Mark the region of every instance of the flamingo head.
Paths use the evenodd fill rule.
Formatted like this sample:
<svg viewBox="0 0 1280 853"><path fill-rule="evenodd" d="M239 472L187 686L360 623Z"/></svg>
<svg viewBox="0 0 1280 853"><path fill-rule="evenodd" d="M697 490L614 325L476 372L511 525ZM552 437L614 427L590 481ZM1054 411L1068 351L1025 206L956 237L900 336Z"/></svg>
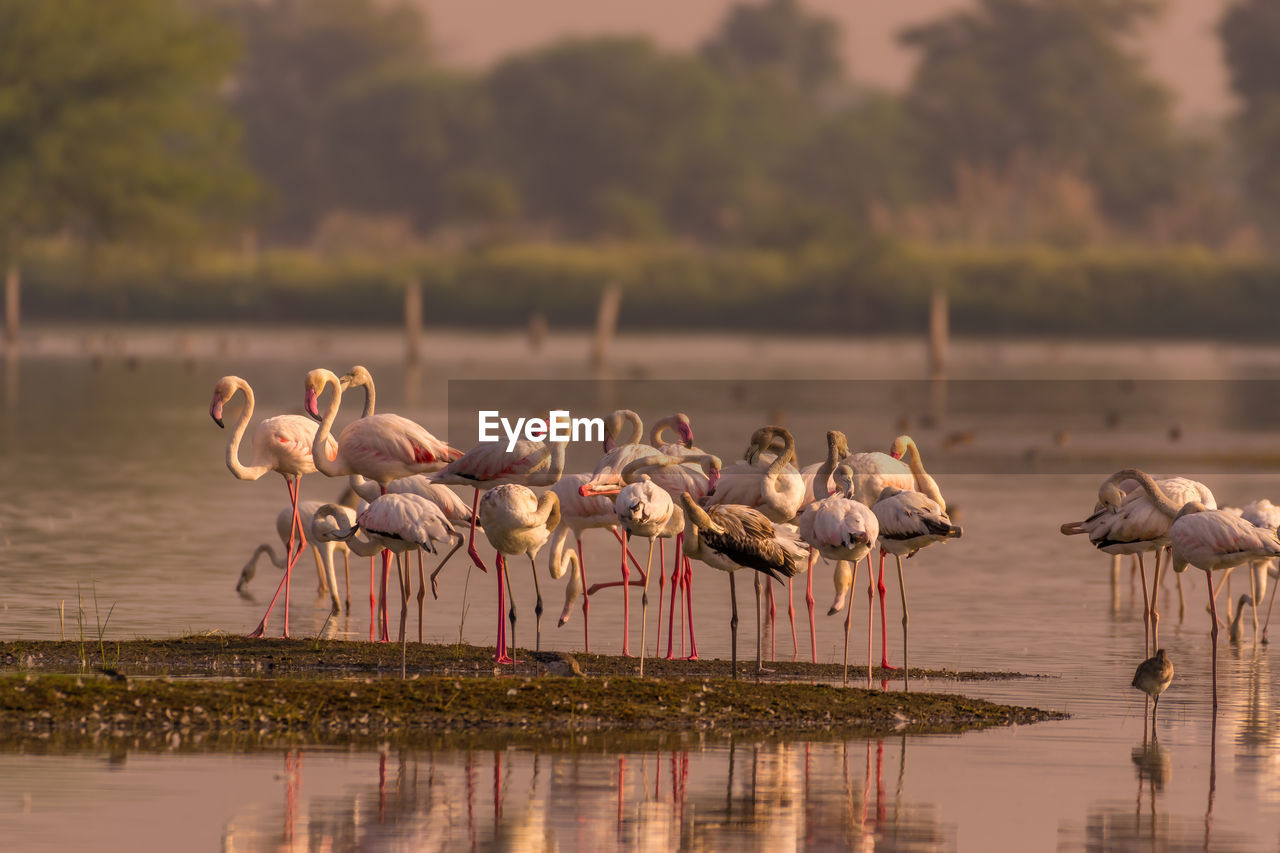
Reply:
<svg viewBox="0 0 1280 853"><path fill-rule="evenodd" d="M318 397L325 387L327 370L318 369L309 372L304 383L304 408L307 414L316 421L322 420L318 410ZM341 379L339 381L339 392L342 387Z"/></svg>
<svg viewBox="0 0 1280 853"><path fill-rule="evenodd" d="M708 482L708 495L713 495L721 476L721 468L720 459L713 457L707 474Z"/></svg>
<svg viewBox="0 0 1280 853"><path fill-rule="evenodd" d="M676 429L680 436L682 444L687 448L693 447L694 443L694 438L690 422L687 415L683 413L678 413L676 425Z"/></svg>
<svg viewBox="0 0 1280 853"><path fill-rule="evenodd" d="M905 435L900 435L893 442L890 449L890 456L896 460L900 460L905 454L908 448L908 444L913 443L911 439Z"/></svg>
<svg viewBox="0 0 1280 853"><path fill-rule="evenodd" d="M236 388L232 377L228 376L221 379L215 387L210 407L210 416L220 428L224 428L223 415L223 408L225 404L235 392Z"/></svg>

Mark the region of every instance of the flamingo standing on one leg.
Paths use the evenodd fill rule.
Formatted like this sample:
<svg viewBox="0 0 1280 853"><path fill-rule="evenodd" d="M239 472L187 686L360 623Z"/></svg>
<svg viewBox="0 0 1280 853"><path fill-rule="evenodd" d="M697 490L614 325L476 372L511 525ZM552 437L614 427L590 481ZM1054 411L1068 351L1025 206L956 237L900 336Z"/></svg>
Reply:
<svg viewBox="0 0 1280 853"><path fill-rule="evenodd" d="M952 524L944 510L933 500L920 492L898 490L892 486L881 490L880 496L872 510L879 523L879 542L882 562L885 552L895 555L903 609L902 623L904 639L903 658L904 688L909 688L908 639L907 634L909 620L902 564L903 556L911 557L921 549L940 541L962 537L962 528Z"/></svg>
<svg viewBox="0 0 1280 853"><path fill-rule="evenodd" d="M357 474L377 482L385 493L387 483L399 478L437 471L462 454L413 421L395 414L372 414L351 422L339 433L336 454L331 458L317 459L316 469L328 476L346 476ZM318 421L313 440L313 453L327 441L341 403L344 381L331 371L321 368L309 372L304 383L304 403L307 413ZM390 570L390 550L382 555L382 641L389 641L386 594ZM318 397L331 386L333 393L322 417L318 411ZM348 385L353 381L350 374L345 378Z"/></svg>
<svg viewBox="0 0 1280 853"><path fill-rule="evenodd" d="M1216 653L1217 649L1218 621L1212 574L1214 570L1230 568L1250 561L1280 557L1280 541L1275 532L1256 527L1243 519L1222 510L1210 510L1198 501L1189 501L1179 510L1169 529L1169 537L1172 548L1172 564L1174 571L1180 572L1190 565L1205 571L1209 592L1211 617L1213 710L1217 709Z"/></svg>
<svg viewBox="0 0 1280 853"><path fill-rule="evenodd" d="M472 507L472 523L468 540L468 554L476 566L487 573L487 569L475 547L475 529L477 523L484 524L478 512L482 491L504 485L553 486L562 476L565 463L566 442L558 441L548 443L540 441L518 440L509 453L501 442L485 442L477 445L430 477L433 483L471 486L475 491ZM505 574L500 570L497 575L499 612L495 662L508 665L514 661L506 654L505 601Z"/></svg>
<svg viewBox="0 0 1280 853"><path fill-rule="evenodd" d="M222 415L225 404L240 390L245 396L245 404L232 432L226 451L226 466L238 480L256 480L272 470L284 476L290 497L291 510L284 576L259 625L249 636L260 637L265 633L267 620L282 588L285 592L284 636L288 636L291 570L305 545L304 531L298 513L298 503L301 475L317 471L313 458L313 450L319 450L322 456L335 451L332 441L312 443L309 438L313 430L307 418L295 415L282 415L263 419L255 428L253 438L254 463L246 468L239 460L239 447L254 409L255 401L251 386L241 377L230 375L221 378L215 386L209 415L220 428L224 427ZM295 532L299 546L294 549Z"/></svg>
<svg viewBox="0 0 1280 853"><path fill-rule="evenodd" d="M853 471L849 466L841 465L836 470L837 493L823 498L808 506L799 518L800 537L809 544L809 573L811 577L816 556L839 561L848 561L855 564L870 552L879 537L879 523L876 515L863 504L849 497L853 488ZM848 640L852 609L850 605L845 622L844 679L847 683ZM811 605L810 616L812 654L816 664L816 626ZM816 491L824 491L826 484L824 477L815 484ZM809 598L812 603L811 584Z"/></svg>
<svg viewBox="0 0 1280 853"><path fill-rule="evenodd" d="M732 634L732 676L737 677L736 659L737 611L734 572L743 567L780 581L795 574L808 551L793 525L772 523L764 514L752 508L739 505L719 505L703 510L688 493L681 496L685 519L682 547L685 555L729 574L732 606L731 630ZM756 586L757 655L756 660L756 675L762 672L760 588Z"/></svg>
<svg viewBox="0 0 1280 853"><path fill-rule="evenodd" d="M1136 468L1121 469L1106 479L1099 489L1097 507L1092 515L1082 521L1063 524L1060 531L1067 535L1088 534L1091 542L1098 550L1114 555L1132 554L1137 557L1143 586L1145 650L1149 654L1153 645L1158 646L1158 612L1156 599L1161 568L1159 550L1169 544L1169 527L1183 505L1194 500L1212 508L1216 506L1212 493L1201 483L1181 477L1163 477L1158 480ZM1147 594L1145 566L1141 556L1152 551L1158 552L1151 594Z"/></svg>
<svg viewBox="0 0 1280 853"><path fill-rule="evenodd" d="M487 491L480 502L478 511L485 535L497 552L497 570L499 582L499 607L501 611L504 576L509 586L505 555L525 554L529 557L537 596L535 650L540 650L540 624L542 603L536 568L535 556L560 522L559 500L555 492L547 491L539 498L527 487L514 484L504 484ZM500 663L516 663L509 654L505 630L500 630L494 659ZM516 617L516 610L513 597L509 613L513 648Z"/></svg>
<svg viewBox="0 0 1280 853"><path fill-rule="evenodd" d="M618 521L613 512L613 500L603 495L583 497L579 489L592 475L581 473L562 476L552 488L559 500L561 521L551 539L550 573L553 579L559 579L571 566L578 576L569 583L564 608L558 621L558 627L568 623L573 602L585 588L581 536L587 529L606 528L619 538ZM570 534L575 538L577 550L566 548ZM590 644L584 617L584 648Z"/></svg>

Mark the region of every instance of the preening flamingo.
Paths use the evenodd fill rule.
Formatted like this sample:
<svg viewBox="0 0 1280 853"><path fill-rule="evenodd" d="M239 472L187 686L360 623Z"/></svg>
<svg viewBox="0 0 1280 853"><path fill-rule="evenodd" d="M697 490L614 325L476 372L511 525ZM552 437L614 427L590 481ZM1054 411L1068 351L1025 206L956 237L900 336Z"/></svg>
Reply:
<svg viewBox="0 0 1280 853"><path fill-rule="evenodd" d="M241 377L230 375L221 378L215 386L209 415L220 428L224 427L223 408L238 390L244 394L245 404L231 434L226 451L226 466L238 480L256 480L272 470L284 476L290 497L291 515L286 553L285 574L262 619L250 637L263 637L267 621L282 588L286 591L283 636L288 636L291 570L305 545L305 537L298 511L300 476L317 470L313 458L313 450L319 450L323 458L336 451L332 441L311 442L312 425L304 416L282 415L263 419L255 428L253 436L253 465L245 467L239 460L239 446L253 413L255 402L251 386ZM299 546L294 550L295 532Z"/></svg>
<svg viewBox="0 0 1280 853"><path fill-rule="evenodd" d="M331 459L320 459L316 466L320 472L332 477L356 474L378 482L384 492L388 483L398 478L437 471L462 454L413 421L395 414L380 413L359 418L346 426L338 436L336 455ZM330 370L319 368L309 372L304 383L304 404L307 412L321 423L314 429L313 452L328 440L341 403L344 382ZM386 593L390 569L390 551L382 555L382 641L389 640L387 618ZM322 417L318 411L318 397L330 386L334 391ZM346 380L348 385L360 374L347 374Z"/></svg>
<svg viewBox="0 0 1280 853"><path fill-rule="evenodd" d="M1093 545L1105 553L1116 555L1133 554L1138 557L1144 596L1144 645L1148 654L1153 644L1158 646L1158 627L1159 617L1156 598L1161 567L1158 553L1151 594L1147 593L1143 554L1160 549L1169 543L1169 529L1179 510L1189 501L1198 501L1210 508L1217 507L1212 494L1202 483L1179 477L1162 477L1158 482L1148 474L1135 468L1125 468L1109 476L1099 488L1098 507L1092 515L1082 521L1063 524L1060 529L1066 535L1087 534ZM1133 484L1137 486L1126 494L1123 487Z"/></svg>
<svg viewBox="0 0 1280 853"><path fill-rule="evenodd" d="M653 482L648 474L641 474L636 482L630 483L621 490L614 502L613 508L617 518L629 535L646 537L650 540L645 569L646 581L642 598L642 627L639 675L643 675L647 625L648 583L654 540L676 537L675 560L673 567L673 579L687 572L687 558L681 548L685 523L683 510L672 500L671 494ZM661 621L661 589L659 595L659 646ZM672 615L675 607L675 581L673 580ZM696 658L696 645L691 643L692 657ZM671 651L670 630L669 626L668 658Z"/></svg>
<svg viewBox="0 0 1280 853"><path fill-rule="evenodd" d="M475 491L472 507L472 523L468 540L468 554L476 566L487 573L487 568L480 557L474 543L476 523L484 524L478 512L482 491L505 485L550 486L559 481L563 473L567 443L562 441L550 442L518 440L509 453L505 444L498 442L485 442L477 445L430 477L432 483L471 486ZM504 614L505 606L504 571L498 571L498 640L494 659L499 663L513 663L506 653ZM514 624L514 603L511 617Z"/></svg>
<svg viewBox="0 0 1280 853"><path fill-rule="evenodd" d="M809 544L808 581L807 599L811 632L811 659L816 663L816 628L812 590L813 565L819 555L838 562L848 562L855 566L875 546L879 532L879 525L876 515L863 504L849 497L853 488L853 471L848 465L840 465L836 471L837 492L810 504L800 516L798 528L801 538ZM845 679L847 682L848 640L852 609L850 605L845 622ZM825 476L816 481L816 490L825 491Z"/></svg>
<svg viewBox="0 0 1280 853"><path fill-rule="evenodd" d="M757 675L762 671L762 646L759 577L763 574L778 581L791 577L799 570L800 562L807 557L807 549L793 525L773 523L762 513L750 507L738 505L719 505L705 509L697 504L690 495L681 495L685 519L682 547L686 556L699 560L712 567L729 573L732 613L730 624L732 636L732 671L736 679L736 643L738 622L734 573L742 567L756 572Z"/></svg>
<svg viewBox="0 0 1280 853"><path fill-rule="evenodd" d="M487 491L479 503L478 513L486 537L497 552L500 620L495 659L499 663L515 663L508 653L506 632L501 620L503 601L503 579L509 584L505 555L526 554L530 559L537 599L535 608L536 626L535 650L540 650L540 626L542 602L536 569L535 557L560 521L559 499L554 491L544 492L540 499L530 488L515 484L503 484ZM513 596L509 612L512 647L517 616Z"/></svg>
<svg viewBox="0 0 1280 853"><path fill-rule="evenodd" d="M1216 657L1218 630L1218 621L1212 574L1214 570L1230 568L1250 561L1280 557L1280 541L1275 532L1254 526L1240 517L1221 510L1212 510L1194 499L1182 506L1169 529L1173 571L1180 572L1190 565L1205 571L1208 586L1211 616L1213 705L1215 712L1217 707ZM1168 503L1156 486L1156 499Z"/></svg>
<svg viewBox="0 0 1280 853"><path fill-rule="evenodd" d="M923 548L943 540L962 537L962 528L952 524L949 517L938 503L920 492L900 490L890 486L883 489L872 510L879 524L879 543L882 563L885 552L895 555L903 609L902 623L904 640L903 657L904 688L909 686L908 643L907 635L909 619L902 564L903 556L910 557ZM870 642L869 638L869 666L868 673L870 678Z"/></svg>

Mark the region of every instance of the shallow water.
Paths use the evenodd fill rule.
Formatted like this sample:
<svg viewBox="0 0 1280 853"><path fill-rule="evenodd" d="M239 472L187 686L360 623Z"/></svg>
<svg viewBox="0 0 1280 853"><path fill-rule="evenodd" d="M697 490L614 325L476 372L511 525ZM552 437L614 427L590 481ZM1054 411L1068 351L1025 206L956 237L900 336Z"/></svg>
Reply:
<svg viewBox="0 0 1280 853"><path fill-rule="evenodd" d="M291 849L295 848L704 849L1250 850L1275 848L1280 805L1270 650L1246 638L1219 650L1220 708L1211 727L1205 581L1187 572L1183 619L1171 579L1161 600L1161 638L1179 672L1161 705L1158 751L1147 742L1143 696L1127 685L1143 652L1140 592L1124 567L1113 591L1106 559L1056 529L1088 513L1100 477L1130 458L1192 471L1226 504L1277 493L1275 471L1247 466L1248 454L1269 452L1270 382L1280 375L1280 350L1216 346L956 343L952 375L993 381L952 383L945 429L921 427L920 384L846 381L920 376L923 350L916 342L622 338L615 349L615 381L607 391L652 418L679 406L690 412L699 444L733 460L754 426L782 418L798 434L802 462L817 460L823 429L837 421L858 448L886 447L904 416L965 530L964 539L925 551L906 563L912 667L1017 670L1051 678L1005 682L911 684L1069 712L1069 721L951 736L840 742L691 741L682 749L494 745L485 749L265 752L238 754L0 754L0 829L22 849ZM425 366L405 381L395 336L299 330L270 335L253 330L36 330L20 363L7 362L0 439L0 638L120 638L253 628L281 576L263 560L247 601L233 591L240 568L258 542L275 542L274 515L288 500L279 476L238 483L222 466L225 435L207 420L209 393L220 374L238 372L255 385L259 416L298 409L304 370L322 363L340 371L361 360L378 376L380 410L401 412L466 445L466 408L479 393L511 394L509 385L461 382L531 376L536 397L581 391L584 339L554 336L537 356L513 337L436 335ZM492 643L496 610L493 581L456 558L442 577L441 601L426 600L423 639L454 642L465 611L464 640ZM695 567L697 649L704 658L729 656L727 577ZM304 637L321 629L327 611L305 556L293 583L291 631ZM543 647L573 651L583 645L581 610L556 629L564 586L544 578ZM843 617L829 616L831 569L820 564L815 574L819 660L841 659ZM623 608L619 589L591 599L591 649L617 652ZM368 638L366 565L352 565L352 613L337 620L337 635ZM616 578L619 550L606 532L584 536L590 580ZM512 562L520 644L533 637L533 583L526 563ZM865 661L867 620L865 563L855 583L850 657ZM886 568L890 659L901 663L900 599L892 559ZM751 583L739 583L742 658L755 655ZM314 476L303 480L303 499L333 499L341 488ZM808 629L802 588L796 594L799 653L807 655ZM793 654L782 598L776 655ZM631 594L632 646L639 644L640 594ZM1039 376L1081 381L1046 387L1015 381ZM571 471L591 465L589 448L574 449ZM944 438L969 432L958 449L942 452ZM655 644L655 595L646 639ZM1153 380L1131 387L1101 377Z"/></svg>

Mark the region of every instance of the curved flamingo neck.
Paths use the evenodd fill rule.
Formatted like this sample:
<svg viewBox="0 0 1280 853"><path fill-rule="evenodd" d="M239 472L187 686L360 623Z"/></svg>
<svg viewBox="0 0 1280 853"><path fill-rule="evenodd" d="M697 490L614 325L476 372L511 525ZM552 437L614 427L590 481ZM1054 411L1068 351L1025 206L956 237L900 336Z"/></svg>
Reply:
<svg viewBox="0 0 1280 853"><path fill-rule="evenodd" d="M341 403L342 390L339 378L332 371L322 370L323 383L318 393L322 394L327 387L332 386L333 394L325 409L323 416L313 439L312 449L313 463L318 471L328 476L344 476L355 472L347 470L340 462L341 451L339 447L339 458L330 461L325 452L325 447L330 437L330 433Z"/></svg>
<svg viewBox="0 0 1280 853"><path fill-rule="evenodd" d="M938 504L945 514L946 505L936 482L925 468L917 446L913 439L907 437L904 441L906 462L912 474L917 490Z"/></svg>
<svg viewBox="0 0 1280 853"><path fill-rule="evenodd" d="M549 463L547 467L529 477L526 484L530 486L547 486L554 485L562 477L565 466L567 443L559 441L549 443L550 451Z"/></svg>
<svg viewBox="0 0 1280 853"><path fill-rule="evenodd" d="M650 432L649 443L655 447L660 447L668 443L683 444L683 437L679 433L677 426L679 422L679 418L676 414L659 419L653 426ZM663 440L663 434L669 430L678 433L675 442L667 442Z"/></svg>
<svg viewBox="0 0 1280 853"><path fill-rule="evenodd" d="M826 458L816 473L813 482L814 499L821 500L830 496L829 481L837 466L840 457L838 443L833 434L828 437L828 450Z"/></svg>
<svg viewBox="0 0 1280 853"><path fill-rule="evenodd" d="M365 392L365 401L361 416L363 418L369 417L375 413L376 403L376 389L373 381L371 377L367 377L362 380L361 384L364 388Z"/></svg>
<svg viewBox="0 0 1280 853"><path fill-rule="evenodd" d="M1120 483L1127 479L1133 479L1138 481L1155 507L1163 514L1170 519L1174 519L1182 508L1174 504L1163 491L1153 478L1141 470L1134 468L1127 468L1116 472L1104 482L1103 487ZM1099 492L1101 499L1102 487Z"/></svg>
<svg viewBox="0 0 1280 853"><path fill-rule="evenodd" d="M239 447L255 408L255 398L252 389L246 381L237 377L234 387L244 393L245 404L230 437L226 451L226 465L235 477L242 480L257 480L272 468L266 464L247 467L239 461Z"/></svg>

